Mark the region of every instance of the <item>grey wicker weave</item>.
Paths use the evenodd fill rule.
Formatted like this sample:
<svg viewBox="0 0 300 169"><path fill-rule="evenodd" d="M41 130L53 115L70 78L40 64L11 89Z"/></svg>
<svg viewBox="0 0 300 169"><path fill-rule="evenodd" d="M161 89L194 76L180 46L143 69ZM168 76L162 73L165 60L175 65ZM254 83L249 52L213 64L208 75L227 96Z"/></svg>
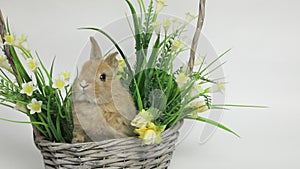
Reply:
<svg viewBox="0 0 300 169"><path fill-rule="evenodd" d="M163 141L159 144L148 145L146 146L141 146L141 139L133 137L119 139L107 140L99 142L94 142L74 144L56 143L50 142L40 137L35 137L35 143L40 150L43 156L46 169L91 169L98 168L121 169L164 169L168 168L173 152L175 148L175 144L179 134L178 131L184 121L179 122L171 128L161 134Z"/></svg>

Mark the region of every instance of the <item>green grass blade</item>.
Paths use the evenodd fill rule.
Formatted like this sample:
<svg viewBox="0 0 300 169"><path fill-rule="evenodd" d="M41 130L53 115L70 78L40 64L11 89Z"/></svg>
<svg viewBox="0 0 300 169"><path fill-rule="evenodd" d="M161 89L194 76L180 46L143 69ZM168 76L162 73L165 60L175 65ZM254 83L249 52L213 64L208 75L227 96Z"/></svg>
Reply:
<svg viewBox="0 0 300 169"><path fill-rule="evenodd" d="M212 120L202 117L197 117L199 118L195 118L195 120L196 120L210 124L222 129L233 134L238 137L240 137L238 134L227 127L223 125L222 124ZM193 119L194 118L187 118L189 119Z"/></svg>

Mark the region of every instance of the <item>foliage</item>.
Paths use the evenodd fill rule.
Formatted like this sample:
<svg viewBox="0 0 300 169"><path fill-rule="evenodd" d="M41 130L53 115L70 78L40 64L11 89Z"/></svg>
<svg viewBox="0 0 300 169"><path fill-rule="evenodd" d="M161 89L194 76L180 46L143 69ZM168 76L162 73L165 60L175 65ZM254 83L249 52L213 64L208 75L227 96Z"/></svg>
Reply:
<svg viewBox="0 0 300 169"><path fill-rule="evenodd" d="M72 138L72 131L73 127L70 96L71 92L71 87L68 83L69 77L69 72L64 72L57 78L53 78L54 58L49 70L46 68L37 52L33 54L26 46L27 40L24 35L19 39L15 39L14 35L11 33L7 21L6 30L8 30L1 35L2 43L1 48L3 52L1 56L0 73L0 104L12 108L14 108L28 116L31 122L26 122L12 121L15 122L32 124L42 135L55 142L71 142ZM13 121L5 119L1 118L0 120Z"/></svg>

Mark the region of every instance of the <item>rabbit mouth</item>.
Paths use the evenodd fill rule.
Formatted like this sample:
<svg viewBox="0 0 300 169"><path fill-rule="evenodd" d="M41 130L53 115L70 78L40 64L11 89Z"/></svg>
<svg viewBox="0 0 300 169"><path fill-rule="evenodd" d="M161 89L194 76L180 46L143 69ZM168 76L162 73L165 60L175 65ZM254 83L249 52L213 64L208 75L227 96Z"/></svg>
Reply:
<svg viewBox="0 0 300 169"><path fill-rule="evenodd" d="M92 98L94 97L89 96L86 92L82 91L83 92L78 92L74 93L74 97L75 101L82 102L87 102L96 104L98 102L94 99Z"/></svg>

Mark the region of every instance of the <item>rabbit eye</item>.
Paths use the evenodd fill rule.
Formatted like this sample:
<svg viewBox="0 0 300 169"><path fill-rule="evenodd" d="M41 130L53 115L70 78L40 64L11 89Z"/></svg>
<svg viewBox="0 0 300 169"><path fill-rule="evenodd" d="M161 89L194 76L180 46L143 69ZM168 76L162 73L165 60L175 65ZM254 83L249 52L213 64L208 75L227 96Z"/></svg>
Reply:
<svg viewBox="0 0 300 169"><path fill-rule="evenodd" d="M100 80L104 82L106 81L106 74L104 73L100 75Z"/></svg>

